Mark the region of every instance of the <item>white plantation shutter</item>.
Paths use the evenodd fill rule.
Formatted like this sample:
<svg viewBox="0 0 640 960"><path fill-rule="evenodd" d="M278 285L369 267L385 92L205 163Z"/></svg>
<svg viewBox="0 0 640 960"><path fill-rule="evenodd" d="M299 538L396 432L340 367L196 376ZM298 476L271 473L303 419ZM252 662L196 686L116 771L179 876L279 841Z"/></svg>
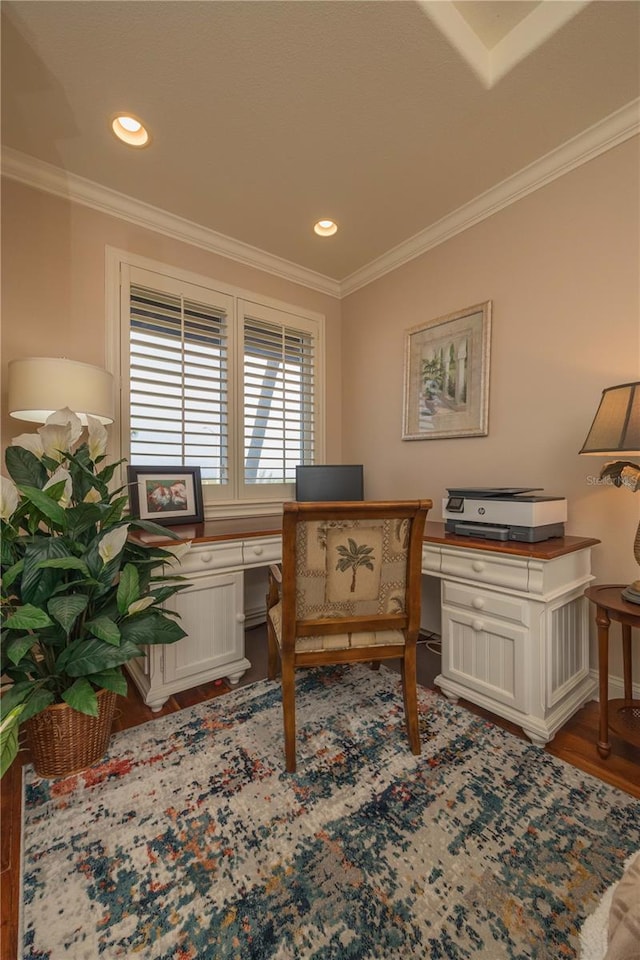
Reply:
<svg viewBox="0 0 640 960"><path fill-rule="evenodd" d="M225 485L228 481L228 322L225 313L205 303L132 283L130 293L129 405L130 425L130 460L131 464L160 465L200 465L203 482Z"/></svg>
<svg viewBox="0 0 640 960"><path fill-rule="evenodd" d="M122 396L120 416L122 456L134 466L200 466L205 508L217 500L222 514L258 512L261 504L293 497L296 465L323 461L322 401L324 320L320 315L242 299L240 292L214 290L206 278L127 254L119 263L121 332L119 341Z"/></svg>
<svg viewBox="0 0 640 960"><path fill-rule="evenodd" d="M315 343L312 333L288 324L269 322L251 317L244 317L244 483L248 485L263 484L282 484L295 482L295 465L313 462L315 447Z"/></svg>

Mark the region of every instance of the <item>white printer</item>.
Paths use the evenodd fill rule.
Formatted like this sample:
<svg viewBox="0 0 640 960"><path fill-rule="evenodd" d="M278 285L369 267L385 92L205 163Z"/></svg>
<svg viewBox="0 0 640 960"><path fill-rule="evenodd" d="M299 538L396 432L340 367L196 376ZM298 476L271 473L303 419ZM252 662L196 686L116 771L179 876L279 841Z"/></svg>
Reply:
<svg viewBox="0 0 640 960"><path fill-rule="evenodd" d="M567 518L567 498L533 495L540 492L541 488L506 488L449 488L447 497L443 499L443 514L446 532L487 539L523 541L531 543L564 536L564 524Z"/></svg>

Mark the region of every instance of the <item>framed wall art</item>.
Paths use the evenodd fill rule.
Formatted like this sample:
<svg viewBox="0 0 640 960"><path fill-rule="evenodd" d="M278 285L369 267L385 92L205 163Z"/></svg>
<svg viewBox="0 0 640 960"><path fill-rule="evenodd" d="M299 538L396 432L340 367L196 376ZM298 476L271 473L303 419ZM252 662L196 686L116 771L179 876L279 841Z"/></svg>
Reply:
<svg viewBox="0 0 640 960"><path fill-rule="evenodd" d="M128 486L131 514L139 518L164 525L201 522L203 518L203 505L200 467L182 466L178 467L166 466L136 466L129 465L127 469L128 477Z"/></svg>
<svg viewBox="0 0 640 960"><path fill-rule="evenodd" d="M405 336L405 374L404 379L403 440L415 440L483 436L488 434L491 315L492 301L486 301L409 329Z"/></svg>

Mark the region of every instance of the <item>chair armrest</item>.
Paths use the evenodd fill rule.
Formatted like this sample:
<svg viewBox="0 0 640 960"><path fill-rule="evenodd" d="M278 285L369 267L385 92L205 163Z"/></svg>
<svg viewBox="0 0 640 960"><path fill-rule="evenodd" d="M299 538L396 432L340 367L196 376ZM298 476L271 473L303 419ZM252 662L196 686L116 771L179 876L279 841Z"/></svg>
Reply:
<svg viewBox="0 0 640 960"><path fill-rule="evenodd" d="M280 601L280 590L282 583L282 575L280 567L274 564L269 566L269 585L266 600L267 611L274 606Z"/></svg>

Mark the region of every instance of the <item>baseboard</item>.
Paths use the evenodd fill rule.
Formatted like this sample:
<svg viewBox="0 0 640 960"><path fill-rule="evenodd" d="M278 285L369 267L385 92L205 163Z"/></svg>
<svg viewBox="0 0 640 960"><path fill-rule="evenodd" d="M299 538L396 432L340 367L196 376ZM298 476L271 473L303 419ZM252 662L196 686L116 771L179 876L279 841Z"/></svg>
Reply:
<svg viewBox="0 0 640 960"><path fill-rule="evenodd" d="M624 686L622 678L610 674L608 680L608 699L622 699L624 696ZM632 688L632 693L633 699L640 699L640 683L633 683ZM598 683L598 671L595 669L590 669L590 676ZM593 699L599 701L598 689L597 685Z"/></svg>

